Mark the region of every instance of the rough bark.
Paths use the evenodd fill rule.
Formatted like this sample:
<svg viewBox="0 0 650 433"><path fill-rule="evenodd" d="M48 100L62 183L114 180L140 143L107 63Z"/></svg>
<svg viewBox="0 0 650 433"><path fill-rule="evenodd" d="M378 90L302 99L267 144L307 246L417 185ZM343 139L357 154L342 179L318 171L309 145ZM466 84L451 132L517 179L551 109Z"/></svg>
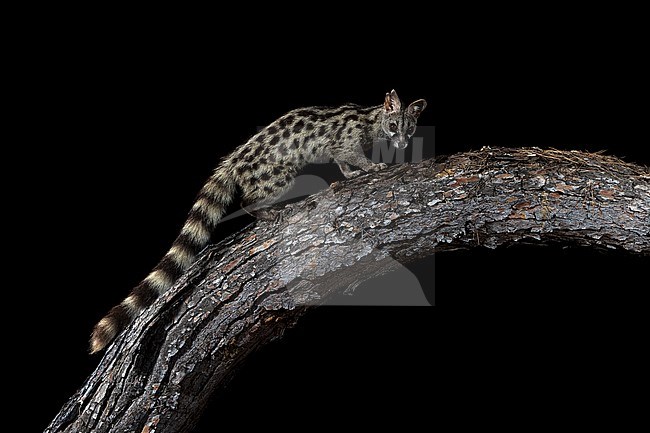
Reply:
<svg viewBox="0 0 650 433"><path fill-rule="evenodd" d="M339 183L300 202L283 206L278 222L259 221L206 250L178 283L115 341L81 389L63 407L46 432L190 432L210 394L227 380L236 365L242 362L251 351L281 335L307 308L368 279L392 270L396 262L404 263L441 251L463 248L498 246L523 241L563 243L624 250L634 254L650 255L650 170L605 155L531 148L517 149L488 149L460 154L441 160L394 166L386 170Z"/></svg>

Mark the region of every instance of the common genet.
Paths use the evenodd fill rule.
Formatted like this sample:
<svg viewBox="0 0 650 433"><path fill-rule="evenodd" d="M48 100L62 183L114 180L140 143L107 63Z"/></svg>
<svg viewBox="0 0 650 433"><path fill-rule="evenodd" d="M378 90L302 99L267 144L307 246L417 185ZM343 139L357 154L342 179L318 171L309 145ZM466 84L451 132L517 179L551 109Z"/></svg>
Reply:
<svg viewBox="0 0 650 433"><path fill-rule="evenodd" d="M258 210L274 202L291 187L299 170L307 164L328 159L335 161L346 178L383 169L387 164L373 162L364 155L378 139L385 139L399 149L405 148L415 131L418 118L427 105L424 99L417 100L404 109L395 90L385 95L384 104L371 107L344 105L336 108L314 107L296 109L287 113L263 129L222 159L200 192L180 233L167 253L146 278L132 290L129 296L116 306L95 326L91 338L91 354L100 351L144 309L169 288L193 262L198 252L208 244L212 232L239 190L242 195L242 202L253 210Z"/></svg>

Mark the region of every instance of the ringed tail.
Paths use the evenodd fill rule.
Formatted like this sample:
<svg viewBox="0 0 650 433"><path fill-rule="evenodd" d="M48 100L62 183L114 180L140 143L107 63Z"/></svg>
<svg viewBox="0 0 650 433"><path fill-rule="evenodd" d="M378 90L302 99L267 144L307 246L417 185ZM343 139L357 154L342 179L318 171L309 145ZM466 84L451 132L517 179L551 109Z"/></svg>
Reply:
<svg viewBox="0 0 650 433"><path fill-rule="evenodd" d="M95 353L101 351L147 307L153 303L159 296L169 289L182 274L194 261L197 255L209 242L211 233L224 214L228 205L232 202L236 186L225 167L219 166L201 190L180 233L173 243L171 248L143 281L137 285L121 303L110 310L107 315L96 324L93 330L90 341L90 353Z"/></svg>

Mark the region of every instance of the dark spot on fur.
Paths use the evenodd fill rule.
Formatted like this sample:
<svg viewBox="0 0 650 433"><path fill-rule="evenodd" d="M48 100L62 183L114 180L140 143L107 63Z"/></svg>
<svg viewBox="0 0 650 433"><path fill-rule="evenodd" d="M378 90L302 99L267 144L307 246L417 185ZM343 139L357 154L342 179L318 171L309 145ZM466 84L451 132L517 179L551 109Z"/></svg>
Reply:
<svg viewBox="0 0 650 433"><path fill-rule="evenodd" d="M277 127L273 126L269 126L266 131L268 135L272 135L276 133L278 131Z"/></svg>
<svg viewBox="0 0 650 433"><path fill-rule="evenodd" d="M290 131L287 129L285 129L282 134L282 137L286 139L287 137L288 139L290 135Z"/></svg>
<svg viewBox="0 0 650 433"><path fill-rule="evenodd" d="M301 119L294 125L293 130L294 133L298 133L303 130L304 125L304 121Z"/></svg>
<svg viewBox="0 0 650 433"><path fill-rule="evenodd" d="M298 140L297 138L293 140L293 147L296 149L300 148L299 147L299 138Z"/></svg>
<svg viewBox="0 0 650 433"><path fill-rule="evenodd" d="M264 188L263 188L265 192L269 193L273 192L273 189L272 188L268 186L264 186Z"/></svg>
<svg viewBox="0 0 650 433"><path fill-rule="evenodd" d="M270 179L271 177L268 173L264 173L260 175L260 179L265 181Z"/></svg>
<svg viewBox="0 0 650 433"><path fill-rule="evenodd" d="M256 179L253 177L249 178L248 181L249 185L254 185L256 183Z"/></svg>
<svg viewBox="0 0 650 433"><path fill-rule="evenodd" d="M348 127L347 131L347 135L352 135L353 128L352 127Z"/></svg>
<svg viewBox="0 0 650 433"><path fill-rule="evenodd" d="M318 131L317 135L322 137L326 133L327 129L324 125L321 125L318 130Z"/></svg>
<svg viewBox="0 0 650 433"><path fill-rule="evenodd" d="M305 127L305 128L307 131L311 131L315 129L314 125L311 123L307 123Z"/></svg>
<svg viewBox="0 0 650 433"><path fill-rule="evenodd" d="M256 141L260 143L263 143L265 140L267 136L265 136L267 135L262 133L256 137Z"/></svg>
<svg viewBox="0 0 650 433"><path fill-rule="evenodd" d="M279 139L279 137L277 136L273 136L271 139L269 144L272 146L278 143Z"/></svg>
<svg viewBox="0 0 650 433"><path fill-rule="evenodd" d="M354 114L352 114L347 116L343 119L347 122L348 121L358 121L359 119L358 115Z"/></svg>
<svg viewBox="0 0 650 433"><path fill-rule="evenodd" d="M259 164L256 162L251 165L251 169L254 171L258 169L259 168Z"/></svg>
<svg viewBox="0 0 650 433"><path fill-rule="evenodd" d="M274 167L273 172L274 175L280 174L282 171L283 170L279 167Z"/></svg>
<svg viewBox="0 0 650 433"><path fill-rule="evenodd" d="M285 118L287 124L292 124L294 120L294 116L292 115L287 115Z"/></svg>
<svg viewBox="0 0 650 433"><path fill-rule="evenodd" d="M285 176L285 180L288 182L292 180L291 179L294 177L290 174L286 174Z"/></svg>
<svg viewBox="0 0 650 433"><path fill-rule="evenodd" d="M242 175L248 171L248 169L244 166L239 166L238 168L237 166L236 172L240 175Z"/></svg>
<svg viewBox="0 0 650 433"><path fill-rule="evenodd" d="M275 186L279 187L283 187L287 184L283 181L276 181L275 184Z"/></svg>
<svg viewBox="0 0 650 433"><path fill-rule="evenodd" d="M259 163L261 164L265 164L267 163L267 159L264 157L260 157L259 159Z"/></svg>

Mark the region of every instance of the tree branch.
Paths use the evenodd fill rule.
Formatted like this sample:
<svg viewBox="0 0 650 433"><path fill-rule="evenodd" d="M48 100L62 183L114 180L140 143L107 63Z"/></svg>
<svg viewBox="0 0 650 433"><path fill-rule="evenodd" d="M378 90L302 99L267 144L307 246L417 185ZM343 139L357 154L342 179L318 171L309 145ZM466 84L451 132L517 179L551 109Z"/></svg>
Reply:
<svg viewBox="0 0 650 433"><path fill-rule="evenodd" d="M173 288L144 313L116 340L82 388L64 406L45 432L187 432L192 428L211 393L228 379L234 369L254 349L282 335L309 306L316 305L366 279L392 271L398 262L405 263L441 251L481 246L491 248L523 241L568 243L599 248L612 248L645 255L650 255L650 170L605 155L537 149L488 149L455 155L446 159L399 166L337 184L302 201L284 206L279 222L258 221L206 250Z"/></svg>

